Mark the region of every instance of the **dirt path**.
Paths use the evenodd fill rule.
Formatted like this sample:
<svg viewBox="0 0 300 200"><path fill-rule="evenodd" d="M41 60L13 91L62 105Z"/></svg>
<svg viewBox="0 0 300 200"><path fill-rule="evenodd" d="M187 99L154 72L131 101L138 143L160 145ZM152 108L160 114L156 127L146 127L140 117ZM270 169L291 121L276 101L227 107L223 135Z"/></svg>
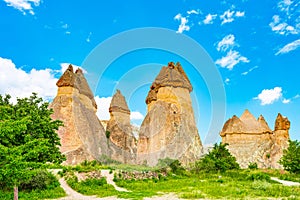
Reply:
<svg viewBox="0 0 300 200"><path fill-rule="evenodd" d="M281 180L275 177L271 177L271 181L272 180L276 181L284 185L285 186L300 186L300 183L296 182L289 181L283 180Z"/></svg>
<svg viewBox="0 0 300 200"><path fill-rule="evenodd" d="M113 173L109 173L109 170L101 170L101 175L105 177L106 177L107 183L111 185L118 191L124 192L128 192L129 191L124 188L118 187L113 180L114 179L114 175Z"/></svg>

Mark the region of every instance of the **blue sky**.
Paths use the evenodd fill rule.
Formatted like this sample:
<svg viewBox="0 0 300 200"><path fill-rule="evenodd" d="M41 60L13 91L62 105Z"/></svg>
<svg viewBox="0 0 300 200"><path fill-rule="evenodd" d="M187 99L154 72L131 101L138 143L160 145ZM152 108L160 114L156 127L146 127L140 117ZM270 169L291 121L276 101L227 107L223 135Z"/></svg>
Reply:
<svg viewBox="0 0 300 200"><path fill-rule="evenodd" d="M136 28L153 27L168 29L191 38L204 48L211 58L221 77L226 96L225 102L226 106L225 120L235 114L240 116L247 107L256 117L263 114L272 130L278 111L288 117L291 122L290 135L292 139L300 139L300 81L299 77L300 45L300 0L269 0L261 1L255 0L231 1L208 0L140 1L136 0L120 1L100 1L92 0L88 1L54 0L0 0L0 94L9 93L13 96L25 96L34 91L50 101L56 94L55 82L69 63L80 67L92 51L100 44L116 34ZM170 61L180 61L192 82L194 89L192 94L199 131L202 141L206 137L211 121L212 109L211 94L201 74L197 74L190 62L183 57L170 52L153 49L144 49L121 55L108 66L97 83L92 83L99 109L98 115L103 118L108 118L107 106L116 88L131 90L124 92L132 113L132 123L140 124L146 113L146 106L144 101L151 83L159 71L161 66L165 65ZM93 75L90 69L86 69L86 76ZM104 52L99 58L106 56Z"/></svg>

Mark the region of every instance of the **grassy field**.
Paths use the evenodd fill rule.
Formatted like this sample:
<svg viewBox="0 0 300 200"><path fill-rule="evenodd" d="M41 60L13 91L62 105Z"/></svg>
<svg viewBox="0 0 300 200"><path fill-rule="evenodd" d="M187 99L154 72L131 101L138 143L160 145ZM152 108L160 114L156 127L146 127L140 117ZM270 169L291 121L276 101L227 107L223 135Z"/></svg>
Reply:
<svg viewBox="0 0 300 200"><path fill-rule="evenodd" d="M184 175L177 175L169 172L168 176L159 176L159 178L154 178L142 180L124 180L119 175L119 171L144 171L159 170L156 168L149 168L141 166L118 165L106 166L102 166L95 164L84 164L76 167L64 167L62 175L66 178L69 185L75 190L85 195L96 195L99 197L116 196L120 198L133 199L141 199L148 197L170 193L175 193L178 197L188 199L300 199L300 187L287 187L271 180L271 176L286 180L290 180L300 182L300 175L290 174L286 172L278 170L236 170L219 173L203 173L195 174L184 170ZM110 184L109 186L104 178L98 179L88 179L79 182L74 172L82 172L97 171L102 169L111 169L112 174L116 172L115 181L118 186L125 188L131 192L118 192ZM19 192L19 199L53 199L65 196L64 191L59 187L53 187L46 190L22 191ZM13 195L12 191L0 191L0 199L13 199Z"/></svg>
<svg viewBox="0 0 300 200"><path fill-rule="evenodd" d="M118 186L128 189L131 192L119 192L114 190L111 186L106 184L105 180L98 181L89 180L81 182L77 182L75 178L68 181L72 188L86 195L96 195L100 197L111 196L116 196L120 198L139 199L143 199L143 197L149 197L166 193L175 193L179 198L194 199L199 199L203 198L208 199L300 199L300 187L291 187L283 186L275 181L270 180L270 176L281 177L285 176L290 177L294 180L300 180L297 176L288 174L282 175L280 171L272 170L238 170L234 171L228 171L224 173L208 173L181 175L171 175L157 179L135 180L127 180L117 179L116 182Z"/></svg>
<svg viewBox="0 0 300 200"><path fill-rule="evenodd" d="M53 199L62 197L66 196L66 195L63 189L59 187L56 187L56 188L44 190L23 191L19 191L19 200L28 200L28 199L32 200L49 199ZM0 190L0 199L3 200L12 200L13 198L13 189L9 190L11 191L4 191Z"/></svg>

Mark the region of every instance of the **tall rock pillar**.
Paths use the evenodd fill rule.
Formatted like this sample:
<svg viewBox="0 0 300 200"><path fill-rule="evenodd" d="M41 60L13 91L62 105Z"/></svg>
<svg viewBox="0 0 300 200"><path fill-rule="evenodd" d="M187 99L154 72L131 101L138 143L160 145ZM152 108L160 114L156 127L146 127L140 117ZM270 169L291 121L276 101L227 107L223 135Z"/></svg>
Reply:
<svg viewBox="0 0 300 200"><path fill-rule="evenodd" d="M109 143L110 155L112 159L125 163L136 164L136 140L132 132L132 128L130 122L130 111L127 105L125 98L121 93L120 90L117 90L112 99L109 110L110 114L110 119L107 124L106 133L109 139Z"/></svg>
<svg viewBox="0 0 300 200"><path fill-rule="evenodd" d="M195 122L190 93L192 90L192 86L180 63L175 64L171 61L167 66L163 67L150 88L146 101L148 108L148 112L140 128L138 144L138 157L137 159L139 164L146 164L152 166L156 165L160 159L168 158L181 160L180 161L185 165L198 159L203 154L203 149Z"/></svg>
<svg viewBox="0 0 300 200"><path fill-rule="evenodd" d="M54 99L50 106L54 111L52 118L54 119L63 120L64 126L59 128L58 133L61 140L61 144L60 151L67 156L66 164L72 164L72 165L80 163L86 160L99 160L102 155L108 155L108 147L104 129L96 115L97 106L92 92L90 89L81 69L77 69L74 74L72 64L68 68L60 78L57 83L58 89L57 95Z"/></svg>

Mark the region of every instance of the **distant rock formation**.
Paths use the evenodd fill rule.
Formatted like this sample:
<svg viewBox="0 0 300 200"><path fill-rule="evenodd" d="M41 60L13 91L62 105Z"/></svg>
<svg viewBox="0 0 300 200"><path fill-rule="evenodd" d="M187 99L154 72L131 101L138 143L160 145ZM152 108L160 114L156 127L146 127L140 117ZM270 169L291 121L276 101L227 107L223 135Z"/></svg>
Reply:
<svg viewBox="0 0 300 200"><path fill-rule="evenodd" d="M80 163L86 160L98 160L103 155L108 155L109 152L104 128L98 119L96 115L97 106L92 92L90 89L81 69L77 69L75 73L71 64L68 68L57 82L58 90L57 95L50 106L54 111L52 118L62 120L65 126L59 128L58 133L61 140L61 152L67 156L66 164L70 164L72 165Z"/></svg>
<svg viewBox="0 0 300 200"><path fill-rule="evenodd" d="M113 160L119 161L123 163L127 163L134 164L136 161L136 144L137 142L133 134L132 127L130 123L130 111L127 105L125 98L121 93L120 90L117 90L112 99L109 110L110 114L110 119L107 124L106 131L107 136L109 139L109 143L110 155Z"/></svg>
<svg viewBox="0 0 300 200"><path fill-rule="evenodd" d="M222 143L227 143L229 151L236 157L237 161L242 168L247 168L250 163L257 163L259 168L282 168L282 166L278 164L279 159L282 157L283 149L287 148L288 144L289 134L289 129L290 123L287 118L282 117L279 113L275 123L275 129L273 132L270 128L262 115L256 120L254 116L246 109L240 118L235 115L225 123L223 128L220 134L222 138Z"/></svg>
<svg viewBox="0 0 300 200"><path fill-rule="evenodd" d="M190 95L192 88L191 84L180 63L175 64L171 61L167 66L162 68L160 72L151 86L150 90L146 99L146 103L148 107L148 112L140 128L138 144L138 163L153 166L157 164L159 159L163 159L168 157L174 159L179 159L184 164L194 161L202 155L203 149L195 122L193 110Z"/></svg>

